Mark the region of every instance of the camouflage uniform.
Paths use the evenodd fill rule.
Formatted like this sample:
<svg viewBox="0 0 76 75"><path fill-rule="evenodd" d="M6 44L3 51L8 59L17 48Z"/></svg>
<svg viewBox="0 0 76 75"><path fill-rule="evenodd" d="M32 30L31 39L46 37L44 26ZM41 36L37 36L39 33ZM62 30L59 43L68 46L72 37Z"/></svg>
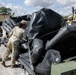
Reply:
<svg viewBox="0 0 76 75"><path fill-rule="evenodd" d="M10 65L15 65L16 56L18 55L19 47L19 42L23 37L26 38L26 34L24 29L20 28L17 26L13 29L12 30L9 34L9 38L10 36L7 46L7 50L4 55L2 61L4 61L5 62L11 52L12 52L11 60L12 64Z"/></svg>

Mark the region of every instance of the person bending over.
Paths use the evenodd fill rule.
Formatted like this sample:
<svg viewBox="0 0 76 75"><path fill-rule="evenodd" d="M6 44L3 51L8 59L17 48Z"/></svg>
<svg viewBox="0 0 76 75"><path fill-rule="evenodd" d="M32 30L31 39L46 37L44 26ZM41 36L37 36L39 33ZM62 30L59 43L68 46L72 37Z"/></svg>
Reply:
<svg viewBox="0 0 76 75"><path fill-rule="evenodd" d="M11 60L11 68L15 67L15 64L16 58L18 54L20 41L23 37L24 38L26 39L26 34L25 29L27 25L27 21L23 20L18 24L18 25L13 28L9 34L9 40L7 44L7 49L2 59L1 65L2 63L3 66L7 66L5 64L6 60L12 51Z"/></svg>

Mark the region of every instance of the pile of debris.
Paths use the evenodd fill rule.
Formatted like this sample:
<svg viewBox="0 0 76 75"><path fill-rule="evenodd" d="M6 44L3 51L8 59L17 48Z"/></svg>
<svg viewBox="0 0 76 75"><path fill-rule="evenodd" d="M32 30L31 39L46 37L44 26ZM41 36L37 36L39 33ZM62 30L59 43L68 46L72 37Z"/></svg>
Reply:
<svg viewBox="0 0 76 75"><path fill-rule="evenodd" d="M35 12L31 15L27 17L23 16L20 18L21 17L13 18L5 19L2 24L2 26L6 32L8 37L8 35L12 28L16 26L16 24L22 20L23 19L28 21L28 26L25 30L27 31L28 37L27 42L21 42L21 47L20 45L21 53L20 52L18 60L24 68L25 69L27 70L29 74L34 75L50 75L51 68L52 64L58 64L62 62L66 59L70 58L74 56L76 56L76 51L75 53L76 47L76 25L66 25L66 23L63 17L57 13L50 9L49 9L44 8L40 10L36 12ZM27 44L27 47L24 46Z"/></svg>

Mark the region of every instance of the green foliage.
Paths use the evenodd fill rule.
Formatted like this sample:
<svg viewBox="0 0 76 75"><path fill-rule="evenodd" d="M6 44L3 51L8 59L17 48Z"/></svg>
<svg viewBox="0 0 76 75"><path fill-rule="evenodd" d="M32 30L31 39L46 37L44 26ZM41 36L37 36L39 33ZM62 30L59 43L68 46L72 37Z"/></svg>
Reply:
<svg viewBox="0 0 76 75"><path fill-rule="evenodd" d="M68 16L63 16L64 18L68 18Z"/></svg>
<svg viewBox="0 0 76 75"><path fill-rule="evenodd" d="M0 7L0 13L3 14L11 14L12 10L9 8L4 7Z"/></svg>

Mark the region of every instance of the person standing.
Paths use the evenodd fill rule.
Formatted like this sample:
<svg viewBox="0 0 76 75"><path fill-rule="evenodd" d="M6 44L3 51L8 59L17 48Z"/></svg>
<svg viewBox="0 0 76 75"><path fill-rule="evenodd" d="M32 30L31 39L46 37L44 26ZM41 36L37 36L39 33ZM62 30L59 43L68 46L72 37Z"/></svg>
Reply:
<svg viewBox="0 0 76 75"><path fill-rule="evenodd" d="M9 34L9 40L7 44L7 50L4 55L2 59L1 65L2 64L4 66L6 66L5 63L7 59L11 52L12 52L11 59L11 68L15 67L15 64L16 58L18 54L20 41L23 37L24 38L26 39L26 34L25 29L27 25L27 21L23 20L16 26L15 25L15 29L14 27Z"/></svg>

